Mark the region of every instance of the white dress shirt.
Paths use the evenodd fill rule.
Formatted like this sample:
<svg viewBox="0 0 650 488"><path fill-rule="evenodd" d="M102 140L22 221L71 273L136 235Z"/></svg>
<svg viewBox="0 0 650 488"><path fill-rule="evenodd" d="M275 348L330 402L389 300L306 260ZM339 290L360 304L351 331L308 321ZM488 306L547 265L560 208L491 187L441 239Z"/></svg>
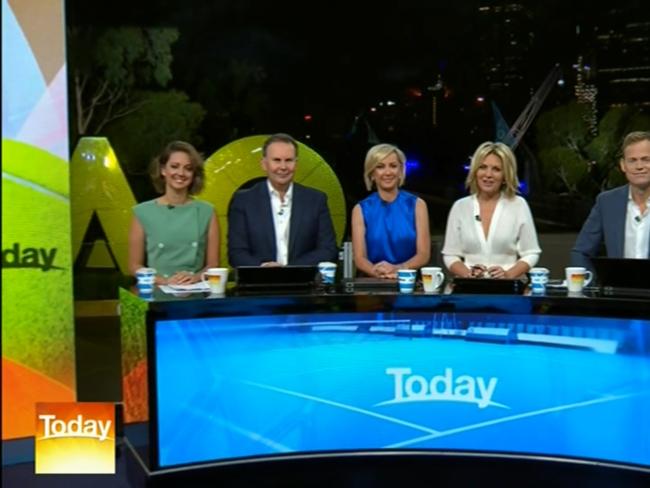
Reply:
<svg viewBox="0 0 650 488"><path fill-rule="evenodd" d="M640 208L632 198L632 189L630 188L626 215L624 249L624 258L638 258L645 259L649 258L648 252L650 236L650 198L647 200L645 212L641 212Z"/></svg>
<svg viewBox="0 0 650 488"><path fill-rule="evenodd" d="M497 203L490 225L486 239L480 219L479 203L475 195L462 198L456 201L450 211L447 223L444 246L442 252L445 264L448 268L457 261L463 261L468 268L474 265L500 266L507 271L520 260L525 262L532 268L537 263L541 252L531 212L526 201L521 197L507 198L502 194Z"/></svg>
<svg viewBox="0 0 650 488"><path fill-rule="evenodd" d="M276 261L282 265L287 265L288 261L288 251L290 226L291 208L293 183L291 183L282 201L279 193L272 187L271 183L267 180L275 232L276 248L277 252L276 257Z"/></svg>

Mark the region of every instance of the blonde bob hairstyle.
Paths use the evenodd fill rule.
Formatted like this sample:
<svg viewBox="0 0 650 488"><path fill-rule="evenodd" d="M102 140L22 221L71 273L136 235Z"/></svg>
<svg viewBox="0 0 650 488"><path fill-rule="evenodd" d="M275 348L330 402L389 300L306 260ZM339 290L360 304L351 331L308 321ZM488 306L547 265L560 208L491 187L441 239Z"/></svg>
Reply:
<svg viewBox="0 0 650 488"><path fill-rule="evenodd" d="M364 165L364 181L368 191L372 190L374 182L371 176L378 165L381 162L392 153L396 155L400 163L400 173L398 186L401 187L405 180L405 166L406 158L404 153L400 149L393 145L389 144L379 144L372 147L367 153Z"/></svg>
<svg viewBox="0 0 650 488"><path fill-rule="evenodd" d="M516 195L519 184L517 176L517 165L515 156L510 147L503 143L487 141L479 145L472 157L469 171L465 183L471 194L478 194L477 171L487 156L491 154L495 155L501 160L503 176L502 191L506 197L512 198Z"/></svg>
<svg viewBox="0 0 650 488"><path fill-rule="evenodd" d="M149 172L153 185L157 192L161 194L165 192L165 180L162 174L162 170L169 160L172 154L176 152L183 152L188 155L193 173L192 183L188 191L189 195L194 195L198 193L203 189L204 183L204 160L198 151L189 143L182 141L173 141L167 145L161 153L157 157L153 159L150 165Z"/></svg>

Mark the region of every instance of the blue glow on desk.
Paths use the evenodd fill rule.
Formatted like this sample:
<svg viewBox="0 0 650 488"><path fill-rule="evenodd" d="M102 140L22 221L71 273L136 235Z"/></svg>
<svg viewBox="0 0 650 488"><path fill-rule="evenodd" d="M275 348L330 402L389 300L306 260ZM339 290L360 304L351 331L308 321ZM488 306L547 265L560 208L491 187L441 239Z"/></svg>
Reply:
<svg viewBox="0 0 650 488"><path fill-rule="evenodd" d="M373 449L449 449L546 454L650 465L650 357L647 351L636 349L637 335L650 330L650 321L547 316L401 313L347 313L194 319L156 322L155 329L158 460L161 467L242 457L311 451ZM500 343L465 340L463 334L469 327L513 327L515 342ZM567 336L581 339L566 344Z"/></svg>

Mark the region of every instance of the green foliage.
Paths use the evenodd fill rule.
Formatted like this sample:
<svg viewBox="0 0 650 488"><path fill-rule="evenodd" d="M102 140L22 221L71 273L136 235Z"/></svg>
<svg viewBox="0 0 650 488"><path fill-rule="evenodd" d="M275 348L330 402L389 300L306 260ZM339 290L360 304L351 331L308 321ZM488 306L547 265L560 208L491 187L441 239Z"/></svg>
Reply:
<svg viewBox="0 0 650 488"><path fill-rule="evenodd" d="M136 89L165 88L172 79L171 64L173 58L171 49L173 44L178 38L178 30L171 28L118 27L101 29L91 28L76 28L68 31L68 57L74 92L73 116L76 122L74 128L77 136L88 135L100 135L103 128L112 121L138 110L140 106L133 95Z"/></svg>
<svg viewBox="0 0 650 488"><path fill-rule="evenodd" d="M628 133L635 130L646 130L650 125L650 117L635 106L614 107L608 110L601 119L598 125L597 135L592 135L586 122L587 106L573 102L546 112L540 116L535 126L539 160L541 164L542 176L547 192L577 194L593 196L604 189L622 184L626 181L619 169L620 149L622 139Z"/></svg>
<svg viewBox="0 0 650 488"><path fill-rule="evenodd" d="M542 175L544 180L548 182L548 190L557 193L569 192L570 193L577 192L580 184L589 174L588 166L580 155L572 148L565 146L556 145L542 149L539 153L539 160L542 166Z"/></svg>
<svg viewBox="0 0 650 488"><path fill-rule="evenodd" d="M102 29L92 28L70 29L68 51L69 71L72 75L74 94L73 111L75 135L104 136L109 139L137 196L146 198L152 191L146 174L150 160L171 140L183 140L199 145L196 134L205 116L205 111L200 104L190 101L186 93L167 89L172 79L172 47L178 38L178 30L170 28L111 27Z"/></svg>
<svg viewBox="0 0 650 488"><path fill-rule="evenodd" d="M536 124L536 136L538 147L543 148L548 148L557 146L566 147L579 151L579 148L583 147L589 138L589 131L587 126L584 121L587 113L585 106L574 102L553 109L542 114L539 118Z"/></svg>
<svg viewBox="0 0 650 488"><path fill-rule="evenodd" d="M178 38L178 33L176 29L166 28L156 28L125 27L121 28L106 29L97 39L97 43L93 53L95 65L103 75L105 80L116 86L133 86L137 84L144 86L153 84L163 87L173 78L170 67L172 59L171 46Z"/></svg>
<svg viewBox="0 0 650 488"><path fill-rule="evenodd" d="M195 102L191 102L185 93L177 91L154 92L149 91L135 93L134 98L141 108L127 117L114 121L107 126L105 133L115 150L124 169L130 174L146 174L150 160L168 143L173 140L183 140L198 145L200 142L195 135L205 116L205 111L201 105Z"/></svg>

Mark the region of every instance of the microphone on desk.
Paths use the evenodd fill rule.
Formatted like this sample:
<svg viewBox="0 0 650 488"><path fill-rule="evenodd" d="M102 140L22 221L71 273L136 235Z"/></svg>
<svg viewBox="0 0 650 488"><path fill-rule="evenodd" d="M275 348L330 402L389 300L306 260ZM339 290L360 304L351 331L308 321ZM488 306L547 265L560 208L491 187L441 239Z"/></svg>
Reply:
<svg viewBox="0 0 650 488"><path fill-rule="evenodd" d="M477 222L481 222L481 219L480 215L475 215L475 219Z"/></svg>
<svg viewBox="0 0 650 488"><path fill-rule="evenodd" d="M167 207L169 210L173 210L175 207L174 205L170 204L168 204Z"/></svg>

